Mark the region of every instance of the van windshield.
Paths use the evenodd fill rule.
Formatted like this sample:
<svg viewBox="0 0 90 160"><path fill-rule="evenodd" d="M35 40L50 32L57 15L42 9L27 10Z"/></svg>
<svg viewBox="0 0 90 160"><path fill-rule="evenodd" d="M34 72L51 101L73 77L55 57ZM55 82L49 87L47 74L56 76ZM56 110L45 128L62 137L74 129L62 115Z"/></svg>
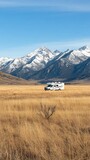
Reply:
<svg viewBox="0 0 90 160"><path fill-rule="evenodd" d="M52 87L52 85L48 85L47 87Z"/></svg>

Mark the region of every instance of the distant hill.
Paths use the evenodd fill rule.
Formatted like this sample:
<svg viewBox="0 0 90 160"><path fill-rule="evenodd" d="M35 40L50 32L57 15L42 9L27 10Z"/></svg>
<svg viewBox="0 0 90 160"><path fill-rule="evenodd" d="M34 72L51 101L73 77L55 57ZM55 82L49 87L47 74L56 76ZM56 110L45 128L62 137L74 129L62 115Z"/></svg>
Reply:
<svg viewBox="0 0 90 160"><path fill-rule="evenodd" d="M28 85L36 82L32 81L28 81L21 78L18 78L9 74L8 74L1 72L0 73L0 85Z"/></svg>

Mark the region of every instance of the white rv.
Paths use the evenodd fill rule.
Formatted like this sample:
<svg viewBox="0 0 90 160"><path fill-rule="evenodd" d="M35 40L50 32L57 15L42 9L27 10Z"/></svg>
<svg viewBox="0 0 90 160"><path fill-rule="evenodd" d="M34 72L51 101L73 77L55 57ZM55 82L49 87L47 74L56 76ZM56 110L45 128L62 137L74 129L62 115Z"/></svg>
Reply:
<svg viewBox="0 0 90 160"><path fill-rule="evenodd" d="M47 86L43 89L48 90L64 90L64 83L60 82L50 82L52 83L47 83Z"/></svg>

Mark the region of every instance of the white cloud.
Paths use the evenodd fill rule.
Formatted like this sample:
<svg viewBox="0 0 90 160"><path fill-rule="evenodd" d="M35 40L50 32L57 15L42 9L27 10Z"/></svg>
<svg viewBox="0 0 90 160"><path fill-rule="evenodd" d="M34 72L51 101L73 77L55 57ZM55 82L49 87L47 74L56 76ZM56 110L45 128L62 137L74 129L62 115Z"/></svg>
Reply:
<svg viewBox="0 0 90 160"><path fill-rule="evenodd" d="M34 7L38 9L38 8L41 9L50 10L65 11L79 11L90 12L90 1L88 0L72 0L74 1L70 0L66 1L68 0L0 0L0 7L31 7L35 8Z"/></svg>

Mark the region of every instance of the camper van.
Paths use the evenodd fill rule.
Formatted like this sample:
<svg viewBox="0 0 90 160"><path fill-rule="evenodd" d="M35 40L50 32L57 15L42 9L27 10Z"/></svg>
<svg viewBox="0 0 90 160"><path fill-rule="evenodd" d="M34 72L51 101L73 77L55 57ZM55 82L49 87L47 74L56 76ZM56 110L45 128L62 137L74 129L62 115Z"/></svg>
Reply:
<svg viewBox="0 0 90 160"><path fill-rule="evenodd" d="M52 83L47 83L47 86L43 89L48 90L64 90L64 83L60 82L50 82Z"/></svg>

